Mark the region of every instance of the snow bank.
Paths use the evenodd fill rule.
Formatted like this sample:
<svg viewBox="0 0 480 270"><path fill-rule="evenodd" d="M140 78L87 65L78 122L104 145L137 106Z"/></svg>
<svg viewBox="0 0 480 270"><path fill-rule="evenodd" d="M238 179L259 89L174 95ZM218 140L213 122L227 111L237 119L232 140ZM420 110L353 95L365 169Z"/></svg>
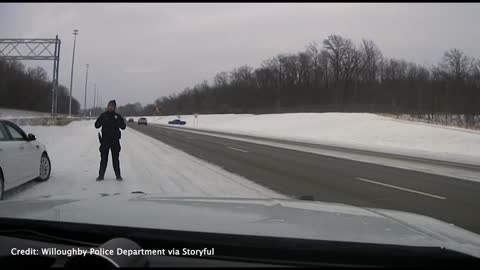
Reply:
<svg viewBox="0 0 480 270"><path fill-rule="evenodd" d="M50 113L45 112L41 112L24 110L10 109L4 108L0 108L0 119L5 119L26 118L33 118L50 117Z"/></svg>
<svg viewBox="0 0 480 270"><path fill-rule="evenodd" d="M480 131L407 121L368 113L287 113L285 114L266 114L260 115L244 114L198 115L198 124L194 125L194 115L182 115L181 119L187 122L186 127L220 131L309 142L332 145L413 156L475 164L480 164ZM162 117L147 117L150 123L166 124L178 116L164 116Z"/></svg>
<svg viewBox="0 0 480 270"><path fill-rule="evenodd" d="M51 179L43 183L29 183L15 191L8 197L12 199L54 195L97 196L101 193L127 193L135 191L141 191L162 196L183 196L206 197L281 198L285 197L239 176L230 173L216 166L203 161L178 150L150 137L128 128L122 134L120 159L123 182L115 181L110 158L104 181L98 182L94 180L97 176L100 159L99 146L97 131L94 127L94 121L75 121L65 126L22 126L26 132L35 134L38 140L46 145L52 162L52 169Z"/></svg>

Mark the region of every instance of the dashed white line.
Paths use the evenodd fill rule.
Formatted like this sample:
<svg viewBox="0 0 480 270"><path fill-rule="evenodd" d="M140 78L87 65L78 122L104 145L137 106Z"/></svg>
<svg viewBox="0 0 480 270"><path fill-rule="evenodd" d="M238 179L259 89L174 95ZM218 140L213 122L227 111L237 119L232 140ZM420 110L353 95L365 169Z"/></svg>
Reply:
<svg viewBox="0 0 480 270"><path fill-rule="evenodd" d="M293 150L316 154L324 156L329 156L372 164L387 166L393 168L407 169L416 172L425 172L434 175L447 176L453 178L452 180L460 179L470 181L478 182L478 172L458 168L444 167L437 164L435 165L420 164L405 160L392 160L385 157L380 157L339 151L337 150L329 150L316 148L284 143L275 142L267 140L263 140L262 138L252 139L240 137L236 137L235 134L229 135L223 135L202 131L185 129L158 124L154 124L152 126L161 129L179 130L192 133L205 135L239 141ZM248 136L253 134L244 134Z"/></svg>
<svg viewBox="0 0 480 270"><path fill-rule="evenodd" d="M397 189L409 192L416 193L422 195L431 197L439 199L447 199L444 197L427 193L414 190L400 187L383 183L370 180L362 178L357 178L355 179L359 180L375 184L380 185L381 185Z"/></svg>
<svg viewBox="0 0 480 270"><path fill-rule="evenodd" d="M246 150L241 149L232 147L227 147L227 148L238 151L246 153L248 153L248 151Z"/></svg>

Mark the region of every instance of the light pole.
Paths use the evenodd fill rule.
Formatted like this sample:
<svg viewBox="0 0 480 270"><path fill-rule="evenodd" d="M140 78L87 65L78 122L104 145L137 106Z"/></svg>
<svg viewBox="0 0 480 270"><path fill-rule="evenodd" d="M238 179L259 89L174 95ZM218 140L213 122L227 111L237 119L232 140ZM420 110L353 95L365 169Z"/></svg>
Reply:
<svg viewBox="0 0 480 270"><path fill-rule="evenodd" d="M71 74L70 89L69 106L69 117L71 117L72 103L72 92L73 74L74 66L75 52L76 40L76 36L77 36L79 31L76 29L73 31L74 39L73 53L72 60Z"/></svg>
<svg viewBox="0 0 480 270"><path fill-rule="evenodd" d="M93 111L95 114L96 100L96 92L97 94L96 82L94 85L94 92L93 107Z"/></svg>
<svg viewBox="0 0 480 270"><path fill-rule="evenodd" d="M86 102L87 90L88 74L88 72L89 64L86 64L86 73L85 86L84 103L84 115L88 114L87 113L87 109L86 105L87 106Z"/></svg>
<svg viewBox="0 0 480 270"><path fill-rule="evenodd" d="M97 95L96 99L96 103L98 104L101 103L99 99L99 94L100 90L98 88L96 95Z"/></svg>

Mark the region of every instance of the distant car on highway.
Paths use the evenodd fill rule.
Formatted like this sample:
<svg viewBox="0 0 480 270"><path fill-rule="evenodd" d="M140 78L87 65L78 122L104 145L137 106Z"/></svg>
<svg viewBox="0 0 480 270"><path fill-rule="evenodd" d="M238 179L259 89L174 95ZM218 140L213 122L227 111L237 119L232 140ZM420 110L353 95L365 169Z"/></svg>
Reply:
<svg viewBox="0 0 480 270"><path fill-rule="evenodd" d="M45 145L38 141L33 134L27 134L19 127L11 121L0 120L0 200L4 199L4 192L8 190L32 180L45 181L49 179L51 170L51 163Z"/></svg>
<svg viewBox="0 0 480 270"><path fill-rule="evenodd" d="M129 117L128 122L134 122L134 119L132 118L130 118Z"/></svg>
<svg viewBox="0 0 480 270"><path fill-rule="evenodd" d="M143 125L141 124L146 125L147 125L147 119L144 117L140 117L142 118L139 118L137 122L138 124L139 125Z"/></svg>
<svg viewBox="0 0 480 270"><path fill-rule="evenodd" d="M185 125L186 123L186 121L183 121L179 119L174 119L176 120L169 121L168 124L179 125Z"/></svg>

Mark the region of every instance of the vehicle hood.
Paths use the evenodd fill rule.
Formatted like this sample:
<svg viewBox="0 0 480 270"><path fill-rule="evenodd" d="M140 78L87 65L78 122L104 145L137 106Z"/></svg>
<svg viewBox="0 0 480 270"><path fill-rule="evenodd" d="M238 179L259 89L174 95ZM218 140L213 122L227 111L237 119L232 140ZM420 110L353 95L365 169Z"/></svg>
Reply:
<svg viewBox="0 0 480 270"><path fill-rule="evenodd" d="M177 198L143 194L104 194L100 197L72 199L66 196L56 196L24 200L9 200L0 202L0 217L32 219L133 227L249 235L369 243L432 247L441 247L480 257L480 236L450 224L425 216L399 211L356 207L342 204L286 199L242 199L212 198Z"/></svg>

